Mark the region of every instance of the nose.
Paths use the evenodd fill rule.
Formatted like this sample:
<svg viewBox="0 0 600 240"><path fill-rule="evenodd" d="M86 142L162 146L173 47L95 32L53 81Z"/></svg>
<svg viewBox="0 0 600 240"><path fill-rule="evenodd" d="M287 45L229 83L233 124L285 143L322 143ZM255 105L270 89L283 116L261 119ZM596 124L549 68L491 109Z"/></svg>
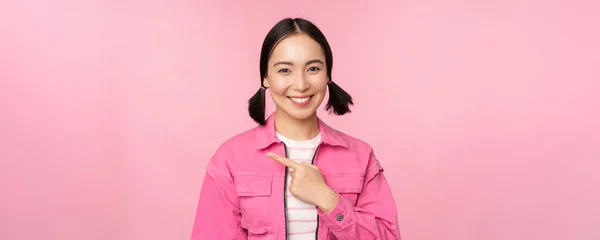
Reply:
<svg viewBox="0 0 600 240"><path fill-rule="evenodd" d="M304 73L300 73L302 74L299 74L294 78L292 86L293 89L299 92L303 92L309 89L310 88L310 84L309 84L305 74Z"/></svg>

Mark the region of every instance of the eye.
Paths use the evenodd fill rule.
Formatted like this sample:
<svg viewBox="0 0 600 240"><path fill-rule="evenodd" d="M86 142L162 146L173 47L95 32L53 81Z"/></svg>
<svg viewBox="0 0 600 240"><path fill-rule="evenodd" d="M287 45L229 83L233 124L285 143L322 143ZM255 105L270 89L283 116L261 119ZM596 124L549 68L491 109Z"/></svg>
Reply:
<svg viewBox="0 0 600 240"><path fill-rule="evenodd" d="M289 69L285 68L283 68L277 71L280 73L289 73L290 72Z"/></svg>
<svg viewBox="0 0 600 240"><path fill-rule="evenodd" d="M308 70L312 72L315 72L321 70L319 67L310 67Z"/></svg>

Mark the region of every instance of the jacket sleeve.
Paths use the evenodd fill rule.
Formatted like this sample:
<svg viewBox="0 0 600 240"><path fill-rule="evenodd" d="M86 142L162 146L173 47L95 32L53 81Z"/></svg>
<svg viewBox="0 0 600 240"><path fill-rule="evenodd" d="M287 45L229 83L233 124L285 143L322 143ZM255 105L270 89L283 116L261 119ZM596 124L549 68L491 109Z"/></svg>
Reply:
<svg viewBox="0 0 600 240"><path fill-rule="evenodd" d="M365 176L365 182L362 191L358 197L356 206L350 201L338 193L338 203L332 211L326 214L319 210L319 215L323 221L337 238L341 240L352 239L368 240L373 239L380 239L385 240L400 239L400 235L397 220L397 208L389 186L383 174L383 169L375 157L372 150L369 157L369 164Z"/></svg>
<svg viewBox="0 0 600 240"><path fill-rule="evenodd" d="M192 232L192 240L217 239L247 239L247 232L242 228L240 223L241 217L239 200L235 192L232 178L225 161L222 156L218 151L208 164L207 170L202 184L200 196Z"/></svg>

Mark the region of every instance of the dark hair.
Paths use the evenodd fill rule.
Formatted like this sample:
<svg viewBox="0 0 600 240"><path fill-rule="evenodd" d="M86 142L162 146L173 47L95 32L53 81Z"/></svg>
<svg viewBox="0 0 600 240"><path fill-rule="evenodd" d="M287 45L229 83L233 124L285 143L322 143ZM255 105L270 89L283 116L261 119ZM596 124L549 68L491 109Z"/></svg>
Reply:
<svg viewBox="0 0 600 240"><path fill-rule="evenodd" d="M329 80L328 86L329 92L329 99L326 105L325 109L331 113L338 115L343 115L350 112L349 105L353 105L352 97L345 91L332 81L332 72L333 58L331 49L324 35L314 24L307 20L300 18L287 18L280 21L269 31L264 40L262 47L260 59L260 80L261 86L257 92L248 100L248 111L253 120L261 125L266 124L265 115L265 93L266 89L263 84L263 79L267 76L268 66L268 61L273 50L278 43L283 39L293 34L303 33L306 34L319 43L325 54L327 73Z"/></svg>

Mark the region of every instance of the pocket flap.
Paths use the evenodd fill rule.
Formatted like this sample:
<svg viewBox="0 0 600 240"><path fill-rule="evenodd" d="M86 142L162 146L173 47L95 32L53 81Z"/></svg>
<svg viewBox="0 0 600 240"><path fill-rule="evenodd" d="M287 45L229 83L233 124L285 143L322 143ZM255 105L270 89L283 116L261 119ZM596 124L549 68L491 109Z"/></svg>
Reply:
<svg viewBox="0 0 600 240"><path fill-rule="evenodd" d="M260 235L269 233L273 233L273 232L272 228L268 227L259 227L255 228L247 228L248 233L255 235Z"/></svg>
<svg viewBox="0 0 600 240"><path fill-rule="evenodd" d="M245 175L234 175L234 183L237 196L269 196L271 195L273 176L271 175L259 175L247 174L249 175L243 174Z"/></svg>
<svg viewBox="0 0 600 240"><path fill-rule="evenodd" d="M335 175L323 176L328 186L338 193L361 193L363 188L364 178L362 175L357 174L355 175Z"/></svg>

